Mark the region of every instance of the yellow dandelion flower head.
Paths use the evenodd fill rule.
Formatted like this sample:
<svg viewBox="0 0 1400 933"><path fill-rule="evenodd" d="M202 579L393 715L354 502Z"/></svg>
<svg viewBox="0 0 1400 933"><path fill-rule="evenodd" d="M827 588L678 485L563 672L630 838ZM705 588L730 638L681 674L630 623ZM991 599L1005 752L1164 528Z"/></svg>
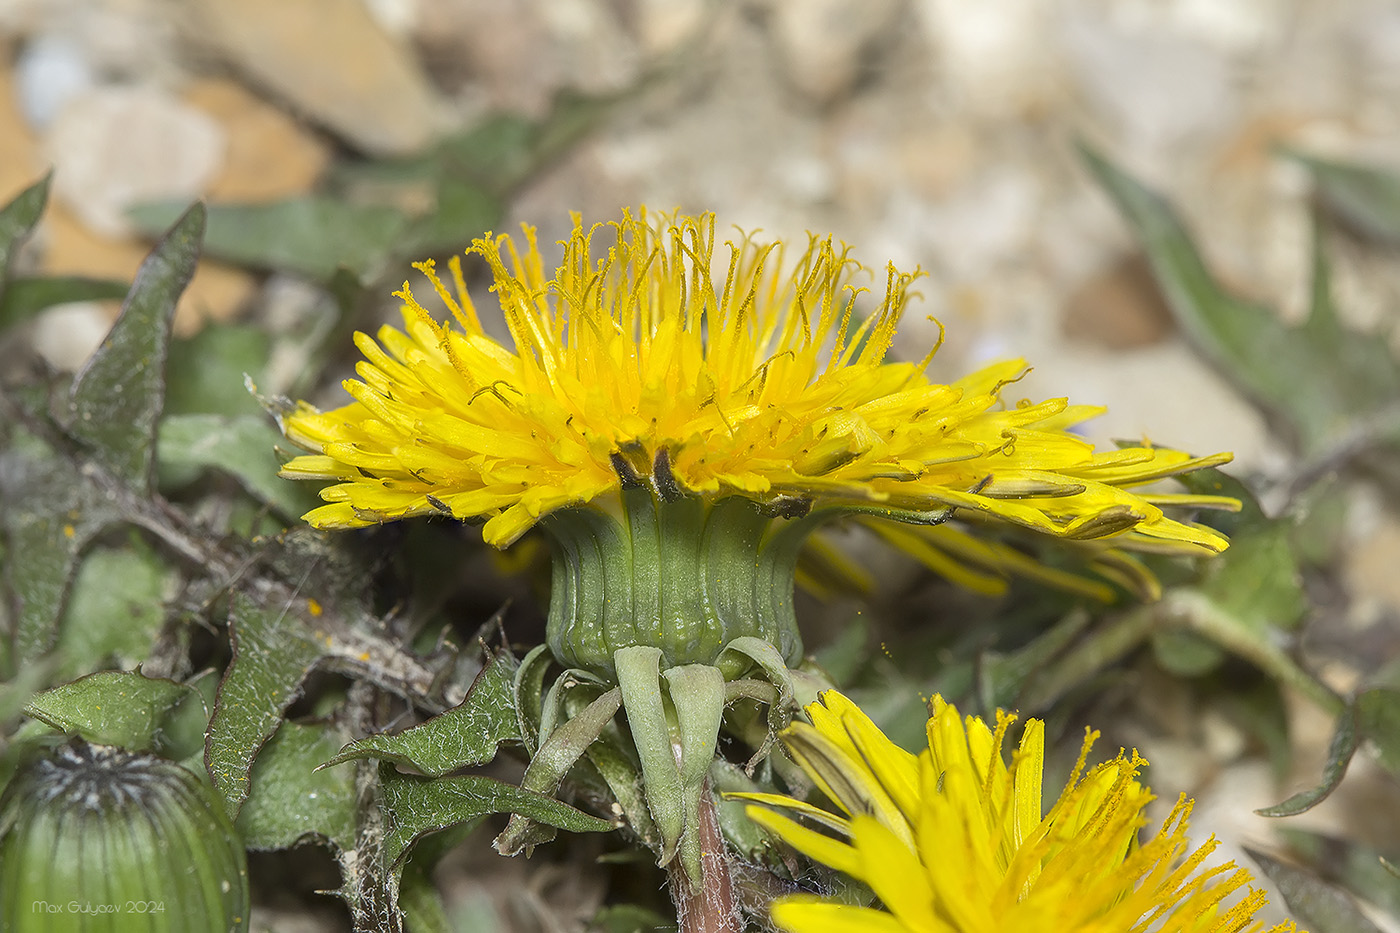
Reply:
<svg viewBox="0 0 1400 933"><path fill-rule="evenodd" d="M795 798L772 794L733 794L803 818L824 832L763 806L749 806L750 817L811 858L866 883L885 909L855 906L808 894L780 898L771 908L775 925L791 933L824 933L831 930L960 933L1004 931L1237 933L1262 929L1255 917L1267 898L1250 886L1251 873L1232 864L1206 866L1215 838L1192 851L1186 833L1192 801L1182 797L1155 836L1138 843L1144 808L1154 797L1138 779L1145 762L1134 752L1089 768L1088 755L1097 733L1088 731L1071 778L1047 811L1043 809L1044 725L1029 719L1009 763L1002 750L1014 716L999 711L994 727L934 697L927 727L928 748L916 756L892 743L853 702L831 690L807 709L812 724L795 723L781 735L786 749L840 811L834 813ZM1290 923L1272 927L1272 933L1295 930Z"/></svg>
<svg viewBox="0 0 1400 933"><path fill-rule="evenodd" d="M1000 363L944 385L924 375L934 351L915 363L887 358L915 276L889 267L872 308L860 313L870 273L829 237L811 237L801 251L739 235L717 250L714 215L658 217L642 209L612 223L587 226L576 216L558 268L549 277L533 230L525 227L523 246L505 235L476 239L467 251L488 264L511 342L498 342L483 327L455 258L447 282L430 262L417 264L456 324L439 323L405 283L401 291L403 326L355 336L365 358L345 386L355 401L324 413L304 403L282 418L286 435L311 453L285 463L283 476L333 481L306 520L324 528L358 527L424 513L484 521L486 541L504 547L549 512L614 497L624 484L649 483L660 495L743 496L764 502L873 508L890 518L925 516L937 511L1007 522L1065 538L1128 536L1172 549L1218 551L1227 545L1217 532L1167 518L1161 506L1212 504L1136 494L1126 488L1229 459L1225 454L1196 460L1179 451L1143 446L1102 452L1068 430L1101 410L1060 400L1003 404L1003 391L1027 371L1021 359Z"/></svg>

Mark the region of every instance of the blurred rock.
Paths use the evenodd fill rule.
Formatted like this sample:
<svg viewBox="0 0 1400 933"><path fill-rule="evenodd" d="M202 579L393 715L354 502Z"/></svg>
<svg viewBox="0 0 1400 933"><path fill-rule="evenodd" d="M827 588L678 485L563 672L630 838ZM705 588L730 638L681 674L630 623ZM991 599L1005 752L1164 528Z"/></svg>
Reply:
<svg viewBox="0 0 1400 933"><path fill-rule="evenodd" d="M305 193L312 187L330 159L329 148L316 135L276 108L254 96L239 84L228 80L213 79L197 82L185 90L184 101L214 118L224 130L228 143L222 168L207 187L205 193L211 201L270 201Z"/></svg>
<svg viewBox="0 0 1400 933"><path fill-rule="evenodd" d="M43 256L40 272L49 275L71 275L131 281L151 246L133 237L107 237L93 232L71 211L62 204L51 204L41 223L40 238ZM175 326L178 333L187 334L197 330L205 319L220 320L230 318L253 293L257 279L251 274L225 264L204 260L199 265L177 308ZM105 309L109 320L116 315L117 302L108 302Z"/></svg>
<svg viewBox="0 0 1400 933"><path fill-rule="evenodd" d="M20 103L31 126L39 130L45 130L69 101L88 92L98 81L84 48L69 37L58 35L42 35L24 47L14 64Z"/></svg>
<svg viewBox="0 0 1400 933"><path fill-rule="evenodd" d="M942 124L911 127L902 135L896 155L902 174L921 194L935 198L945 197L968 179L978 166L979 151L976 139L962 123L947 122Z"/></svg>
<svg viewBox="0 0 1400 933"><path fill-rule="evenodd" d="M784 61L786 75L797 90L818 105L828 104L848 94L854 87L880 42L889 38L893 26L906 5L902 0L773 0L771 11L772 37Z"/></svg>
<svg viewBox="0 0 1400 933"><path fill-rule="evenodd" d="M1062 332L1069 338L1117 350L1148 346L1159 342L1173 332L1174 326L1170 310L1154 279L1146 257L1132 254L1078 287L1067 300L1062 317Z"/></svg>
<svg viewBox="0 0 1400 933"><path fill-rule="evenodd" d="M1158 30L1136 30L1086 15L1069 16L1061 31L1064 49L1085 100L1140 152L1149 151L1164 155L1176 145L1228 126L1238 115L1239 101L1229 59L1219 48L1186 36Z"/></svg>
<svg viewBox="0 0 1400 933"><path fill-rule="evenodd" d="M404 155L421 149L431 142L444 123L443 106L408 47L385 33L359 0L193 0L192 5L205 31L200 37L213 42L233 65L357 147L375 155Z"/></svg>
<svg viewBox="0 0 1400 933"><path fill-rule="evenodd" d="M377 23L391 35L401 38L409 37L417 26L423 13L419 0L364 0L366 8Z"/></svg>
<svg viewBox="0 0 1400 933"><path fill-rule="evenodd" d="M599 94L623 89L635 80L640 65L635 44L625 31L612 5L591 0L553 0L538 6L552 39L552 54L561 65L564 85L587 93Z"/></svg>
<svg viewBox="0 0 1400 933"><path fill-rule="evenodd" d="M673 51L688 39L694 37L704 23L707 13L705 0L637 0L632 4L633 28L638 37L643 54L652 58Z"/></svg>
<svg viewBox="0 0 1400 933"><path fill-rule="evenodd" d="M417 38L426 66L443 87L461 96L473 98L482 109L498 109L538 116L544 115L563 80L563 63L551 53L550 32L537 5L521 0L442 0L435 4L432 15L421 18Z"/></svg>
<svg viewBox="0 0 1400 933"><path fill-rule="evenodd" d="M1350 546L1351 553L1348 559L1342 562L1349 589L1357 600L1373 601L1391 614L1400 614L1400 576L1395 572L1400 563L1400 521L1394 514L1377 508L1371 515L1372 526Z"/></svg>
<svg viewBox="0 0 1400 933"><path fill-rule="evenodd" d="M828 161L815 154L804 151L776 154L770 166L777 183L792 200L799 204L819 204L829 201L835 192L835 175Z"/></svg>
<svg viewBox="0 0 1400 933"><path fill-rule="evenodd" d="M1017 386L1029 397L1067 396L1076 403L1107 404L1109 410L1086 424L1086 436L1095 443L1111 446L1113 439L1134 438L1204 454L1231 450L1236 457L1229 469L1237 475L1260 469L1278 469L1286 459L1258 409L1241 397L1234 387L1179 337L1128 351L1108 351L1068 343L1056 348L1039 347L1031 357L1035 369ZM1017 349L1024 350L1024 342L1017 341Z"/></svg>
<svg viewBox="0 0 1400 933"><path fill-rule="evenodd" d="M172 5L164 0L101 0L97 2L73 2L69 0L0 0L0 44L8 38L18 38L24 54L37 49L39 60L48 59L56 52L64 61L64 68L76 65L94 77L94 83L109 82L174 84L185 74L178 45L179 32L172 17Z"/></svg>
<svg viewBox="0 0 1400 933"><path fill-rule="evenodd" d="M45 170L44 161L39 154L38 141L19 109L15 85L9 68L0 66L0 204L5 204L22 190L38 180Z"/></svg>
<svg viewBox="0 0 1400 933"><path fill-rule="evenodd" d="M1363 64L1362 71L1363 79L1392 94L1400 91L1400 8L1387 4L1376 4L1362 16L1355 19L1353 26L1362 57Z"/></svg>
<svg viewBox="0 0 1400 933"><path fill-rule="evenodd" d="M110 236L121 236L130 229L123 212L141 200L197 198L220 168L227 137L213 118L154 87L103 87L70 101L49 129L44 148L55 169L54 194L80 216L92 230Z"/></svg>
<svg viewBox="0 0 1400 933"><path fill-rule="evenodd" d="M986 168L957 189L951 196L918 208L920 232L932 259L959 281L970 282L994 275L999 265L1021 260L1036 228L1043 197L1042 183L1035 177L1010 164Z"/></svg>
<svg viewBox="0 0 1400 933"><path fill-rule="evenodd" d="M32 336L34 350L56 371L76 372L101 343L111 326L112 316L102 303L90 302L74 302L52 307L40 313L34 322Z"/></svg>
<svg viewBox="0 0 1400 933"><path fill-rule="evenodd" d="M419 24L418 40L430 69L440 82L464 100L482 110L504 110L538 118L546 116L559 90L569 89L598 95L629 87L640 71L638 46L612 4L586 0L555 0L546 4L524 0L441 0Z"/></svg>
<svg viewBox="0 0 1400 933"><path fill-rule="evenodd" d="M1302 113L1286 111L1263 113L1233 126L1229 135L1224 139L1222 149L1215 162L1222 173L1236 172L1246 177L1268 171L1280 171L1298 179L1308 179L1307 171L1295 163L1279 162L1276 149L1280 146L1289 144L1313 124L1313 118Z"/></svg>
<svg viewBox="0 0 1400 933"><path fill-rule="evenodd" d="M952 0L919 0L917 8L925 33L934 52L944 87L938 89L952 93L958 105L978 117L1003 118L1040 110L1058 97L1061 82L1058 61L1048 40L1050 4L1035 0L980 0L975 4Z"/></svg>

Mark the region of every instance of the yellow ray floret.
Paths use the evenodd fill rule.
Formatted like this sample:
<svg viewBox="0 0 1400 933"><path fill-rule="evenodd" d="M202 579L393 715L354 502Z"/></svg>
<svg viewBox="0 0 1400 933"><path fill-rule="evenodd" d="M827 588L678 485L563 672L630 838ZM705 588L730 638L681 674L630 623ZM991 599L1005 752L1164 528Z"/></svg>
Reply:
<svg viewBox="0 0 1400 933"><path fill-rule="evenodd" d="M807 709L812 725L796 723L782 734L784 746L841 812L832 813L805 802L776 794L734 794L806 819L830 832L817 831L773 810L751 805L750 817L811 858L865 882L885 909L854 906L815 896L782 897L771 907L774 924L790 933L858 930L933 933L995 933L1054 930L1058 933L1239 933L1263 928L1254 918L1265 902L1264 894L1249 887L1250 872L1232 864L1206 867L1215 839L1192 851L1185 832L1192 802L1182 797L1155 836L1138 843L1144 808L1154 797L1137 779L1145 762L1133 752L1089 769L1086 759L1097 733L1088 733L1068 784L1047 811L1043 811L1044 727L1030 719L1008 764L1002 746L1015 717L1000 712L994 727L935 698L927 728L928 748L917 757L891 743L853 702L831 690ZM1270 929L1272 933L1295 930L1288 922Z"/></svg>
<svg viewBox="0 0 1400 933"><path fill-rule="evenodd" d="M1004 404L1003 391L1027 371L1020 359L993 365L947 385L931 382L924 373L933 351L918 364L886 359L914 277L889 267L875 308L856 314L867 271L829 238L812 238L792 262L781 243L763 245L740 236L717 256L714 215L657 218L643 209L611 224L586 227L576 218L560 267L548 278L532 229L525 228L523 249L509 236L478 238L466 252L486 261L511 340L506 345L488 336L466 290L460 261L450 263L450 283L429 262L418 264L453 320L440 324L404 283L403 326L355 336L364 358L345 387L355 401L324 413L304 403L282 418L286 436L312 453L284 464L286 477L333 481L306 520L319 527L347 529L425 513L485 521L485 540L504 547L549 512L610 497L637 477L714 499L737 494L759 499L878 509L891 518L947 510L1073 539L1131 535L1173 551L1220 551L1227 541L1212 530L1170 519L1152 499L1128 488L1229 459L1148 447L1099 452L1068 429L1100 411L1061 400Z"/></svg>

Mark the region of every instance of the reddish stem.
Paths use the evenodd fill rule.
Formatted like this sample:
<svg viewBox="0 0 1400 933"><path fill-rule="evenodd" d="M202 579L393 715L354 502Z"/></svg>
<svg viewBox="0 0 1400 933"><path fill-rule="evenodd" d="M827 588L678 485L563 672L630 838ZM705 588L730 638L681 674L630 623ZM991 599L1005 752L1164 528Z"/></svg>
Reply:
<svg viewBox="0 0 1400 933"><path fill-rule="evenodd" d="M677 913L680 933L741 933L743 924L730 873L726 846L719 828L715 804L707 780L701 790L697 831L700 837L702 879L696 891L679 858L673 859L669 866L670 891Z"/></svg>

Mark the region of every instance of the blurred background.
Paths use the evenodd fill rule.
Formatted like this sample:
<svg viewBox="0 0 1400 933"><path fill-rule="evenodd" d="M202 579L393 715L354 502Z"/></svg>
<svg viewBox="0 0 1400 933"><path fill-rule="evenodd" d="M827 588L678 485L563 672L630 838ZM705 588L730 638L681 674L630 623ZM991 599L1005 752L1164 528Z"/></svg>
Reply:
<svg viewBox="0 0 1400 933"><path fill-rule="evenodd" d="M607 219L624 204L717 211L720 221L785 237L832 230L877 269L887 259L928 270L922 308L949 328L941 366L949 373L987 358L1023 354L1038 367L1027 392L1114 401L1104 435L1150 436L1198 450L1233 449L1248 467L1266 463L1274 450L1262 425L1178 339L1107 199L1086 181L1071 142L1085 136L1180 203L1222 277L1298 315L1306 295L1307 174L1270 151L1281 140L1332 156L1400 160L1400 7L1367 0L991 0L973 5L948 0L550 0L0 0L0 197L8 198L52 166L56 203L30 253L42 272L129 278L146 248L124 212L147 200L273 201L313 192L339 162L413 156L500 113L544 121L561 93L613 99L578 140L511 188L496 229L534 222L547 241L566 229L568 209ZM184 331L256 309L267 279L209 263L194 284L181 317ZM99 339L111 311L66 307L43 315L32 337L54 364L72 368ZM1372 277L1347 306L1375 323L1394 288ZM922 347L934 332L916 311L905 337Z"/></svg>
<svg viewBox="0 0 1400 933"><path fill-rule="evenodd" d="M185 337L227 322L253 322L275 337L318 332L328 294L388 309L409 260L454 253L484 231L536 224L545 243L568 231L570 210L604 221L626 206L717 212L721 231L731 225L787 239L831 231L876 270L887 260L928 272L897 349L920 357L944 324L948 335L930 376L946 380L991 359L1022 355L1035 366L1023 393L1112 406L1094 427L1096 438L1141 437L1200 453L1235 450L1240 473L1286 470L1288 451L1257 412L1181 336L1127 228L1075 152L1083 138L1177 203L1216 274L1232 288L1298 320L1308 299L1311 180L1305 168L1276 154L1280 143L1325 157L1400 168L1400 4L1368 0L560 0L0 0L0 204L53 169L51 207L18 261L27 273L128 281L176 206L203 197L213 205L279 205L278 213L213 215L208 253L181 305L176 329ZM1202 794L1200 826L1265 837L1250 811L1280 798L1263 762L1237 757L1239 738L1219 724L1177 731L1167 710L1143 739L1155 786ZM1352 489L1340 568L1348 602L1336 624L1364 630L1400 619L1400 520L1364 482ZM32 347L55 369L75 370L101 340L118 306L111 299L54 305L5 335L0 366ZM1333 255L1338 304L1348 324L1391 340L1400 292L1400 263L1340 240ZM1303 818L1363 838L1388 832L1374 814L1395 791L1359 762L1342 795ZM1306 704L1298 706L1296 788L1316 780L1332 723ZM306 362L301 339L273 342L266 391L294 391ZM1356 673L1341 665L1323 675L1340 691Z"/></svg>
<svg viewBox="0 0 1400 933"><path fill-rule="evenodd" d="M949 328L940 368L950 373L989 358L1024 355L1037 366L1027 392L1114 401L1103 435L1149 436L1195 449L1231 449L1251 468L1276 453L1262 424L1178 338L1106 197L1089 184L1072 150L1075 137L1088 138L1180 203L1223 279L1300 315L1307 289L1307 173L1271 153L1281 141L1333 156L1400 160L1400 7L1364 0L991 0L971 6L951 0L551 0L184 0L2 0L0 13L0 197L8 198L52 166L56 198L29 258L45 273L129 278L146 248L125 211L155 199L270 202L316 191L338 163L415 156L499 113L545 122L562 93L608 102L587 117L586 132L510 187L495 228L537 223L546 242L568 228L567 210L607 219L625 204L716 211L721 222L788 238L832 230L877 269L886 260L927 270L922 308ZM182 312L181 329L251 313L269 281L211 262L194 283ZM67 306L41 316L32 338L55 365L72 368L100 338L111 311ZM1392 281L1350 276L1348 310L1375 323L1394 290ZM935 332L916 310L904 337L922 348ZM401 207L427 194L422 188L397 192Z"/></svg>

